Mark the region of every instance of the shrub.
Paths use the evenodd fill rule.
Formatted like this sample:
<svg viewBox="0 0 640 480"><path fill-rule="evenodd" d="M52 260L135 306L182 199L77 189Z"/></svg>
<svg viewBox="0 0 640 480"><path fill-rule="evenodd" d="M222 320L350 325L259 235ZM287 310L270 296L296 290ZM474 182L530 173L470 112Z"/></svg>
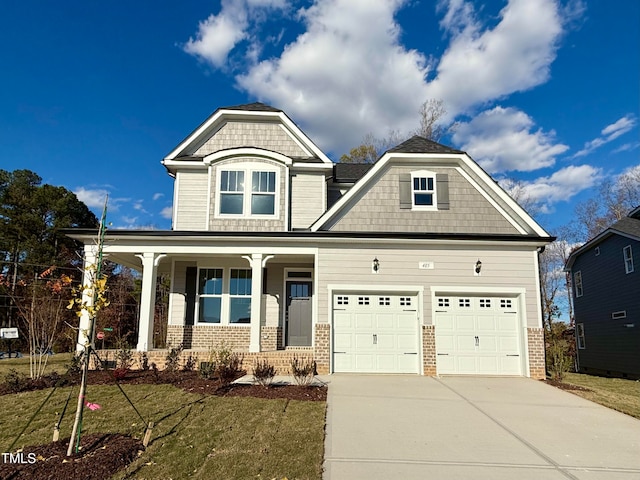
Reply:
<svg viewBox="0 0 640 480"><path fill-rule="evenodd" d="M150 367L149 364L149 358L147 352L140 352L138 356L138 360L141 370L146 371L148 371Z"/></svg>
<svg viewBox="0 0 640 480"><path fill-rule="evenodd" d="M134 353L129 347L128 343L122 337L117 340L116 346L117 350L115 355L116 359L116 369L125 370L129 370L132 366L134 362Z"/></svg>
<svg viewBox="0 0 640 480"><path fill-rule="evenodd" d="M181 354L184 348L182 344L177 347L171 347L168 354L167 353L166 359L165 370L171 372L176 372L179 368L179 362Z"/></svg>
<svg viewBox="0 0 640 480"><path fill-rule="evenodd" d="M572 354L573 338L565 323L559 322L552 322L549 329L545 333L546 355L546 362L547 370L553 380L560 382L564 380L565 374L572 369L574 362L574 358Z"/></svg>
<svg viewBox="0 0 640 480"><path fill-rule="evenodd" d="M254 381L263 387L267 387L271 384L276 373L275 367L271 365L266 359L261 361L256 361L253 368L253 373Z"/></svg>
<svg viewBox="0 0 640 480"><path fill-rule="evenodd" d="M205 379L210 379L215 375L216 366L215 362L211 361L201 362L199 368L198 373L199 371L199 376Z"/></svg>
<svg viewBox="0 0 640 480"><path fill-rule="evenodd" d="M232 351L226 344L222 343L214 353L216 368L216 373L222 384L227 385L240 376L243 357L237 353Z"/></svg>
<svg viewBox="0 0 640 480"><path fill-rule="evenodd" d="M29 385L29 380L25 374L19 372L15 369L10 369L4 378L4 382L7 386L13 393L17 393L22 391L28 389Z"/></svg>
<svg viewBox="0 0 640 480"><path fill-rule="evenodd" d="M183 367L183 370L189 372L195 370L196 362L197 358L196 358L191 355L189 355Z"/></svg>
<svg viewBox="0 0 640 480"><path fill-rule="evenodd" d="M311 384L316 374L316 361L306 358L299 358L298 356L294 356L291 362L291 372L297 385L307 386Z"/></svg>
<svg viewBox="0 0 640 480"><path fill-rule="evenodd" d="M81 354L75 353L71 358L68 364L64 365L67 369L67 375L74 377L80 375L81 371Z"/></svg>

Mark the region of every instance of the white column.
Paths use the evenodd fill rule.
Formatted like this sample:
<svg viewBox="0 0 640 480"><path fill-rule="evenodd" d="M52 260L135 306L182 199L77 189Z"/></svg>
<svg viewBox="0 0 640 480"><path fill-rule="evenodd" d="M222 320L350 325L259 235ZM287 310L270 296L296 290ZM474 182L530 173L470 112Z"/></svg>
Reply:
<svg viewBox="0 0 640 480"><path fill-rule="evenodd" d="M143 266L142 277L142 283L140 303L138 339L137 351L147 351L153 347L153 336L156 292L157 270L157 261L158 255L153 253L146 252L141 255L137 255L142 261Z"/></svg>
<svg viewBox="0 0 640 480"><path fill-rule="evenodd" d="M82 297L83 304L89 306L93 306L94 300L93 290L87 288L93 283L97 268L95 247L92 245L86 245L84 253L84 261L83 278L82 283L84 287ZM91 324L91 319L87 311L84 308L79 319L79 325L78 338L76 348L77 353L85 350L85 346L90 344L91 340L88 336L88 331Z"/></svg>
<svg viewBox="0 0 640 480"><path fill-rule="evenodd" d="M260 352L261 309L262 291L262 264L263 254L252 254L250 261L252 272L251 299L251 319L250 323L251 327L249 352Z"/></svg>

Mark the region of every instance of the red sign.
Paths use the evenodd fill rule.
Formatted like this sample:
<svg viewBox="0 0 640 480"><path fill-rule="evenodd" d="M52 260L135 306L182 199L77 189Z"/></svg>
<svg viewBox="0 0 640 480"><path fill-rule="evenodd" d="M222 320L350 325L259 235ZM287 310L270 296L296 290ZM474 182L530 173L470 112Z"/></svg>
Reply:
<svg viewBox="0 0 640 480"><path fill-rule="evenodd" d="M101 340L104 339L105 335L103 331L97 333L97 339Z"/></svg>

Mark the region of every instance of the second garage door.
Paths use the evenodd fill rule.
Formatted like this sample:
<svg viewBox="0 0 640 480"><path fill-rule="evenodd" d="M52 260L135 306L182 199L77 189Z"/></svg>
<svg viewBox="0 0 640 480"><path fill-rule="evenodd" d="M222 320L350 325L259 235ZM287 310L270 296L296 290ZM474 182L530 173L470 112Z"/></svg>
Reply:
<svg viewBox="0 0 640 480"><path fill-rule="evenodd" d="M379 293L353 294L334 294L333 301L333 372L374 373L419 373L419 356L417 297L413 295L403 295Z"/></svg>
<svg viewBox="0 0 640 480"><path fill-rule="evenodd" d="M517 375L522 375L521 327L515 298L464 296L437 296L435 302L436 361L438 374Z"/></svg>

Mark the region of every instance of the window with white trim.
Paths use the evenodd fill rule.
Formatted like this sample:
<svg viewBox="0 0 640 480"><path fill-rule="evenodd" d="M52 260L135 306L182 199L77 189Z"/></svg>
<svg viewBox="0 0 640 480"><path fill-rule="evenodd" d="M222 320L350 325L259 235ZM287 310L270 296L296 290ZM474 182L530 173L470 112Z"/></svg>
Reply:
<svg viewBox="0 0 640 480"><path fill-rule="evenodd" d="M625 273L628 274L633 272L634 270L634 266L632 253L632 249L631 245L628 245L623 248L623 254L625 266Z"/></svg>
<svg viewBox="0 0 640 480"><path fill-rule="evenodd" d="M428 171L416 171L411 173L412 209L419 210L437 210L436 187L436 174Z"/></svg>
<svg viewBox="0 0 640 480"><path fill-rule="evenodd" d="M251 293L252 273L252 269L231 269L230 274L229 295L230 299L229 316L229 323L233 324L242 323L250 323L251 317Z"/></svg>
<svg viewBox="0 0 640 480"><path fill-rule="evenodd" d="M578 297L582 297L583 295L583 285L581 271L577 271L574 275L574 282L575 296Z"/></svg>
<svg viewBox="0 0 640 480"><path fill-rule="evenodd" d="M584 349L586 348L585 344L584 325L583 323L578 323L580 324L576 324L576 337L577 345L578 349Z"/></svg>
<svg viewBox="0 0 640 480"><path fill-rule="evenodd" d="M200 269L199 276L199 284L198 288L199 300L199 314L198 321L204 323L221 323L221 315L222 297L223 269L212 268L210 269Z"/></svg>
<svg viewBox="0 0 640 480"><path fill-rule="evenodd" d="M277 171L261 170L220 170L219 177L218 214L222 216L247 217L274 217L277 213L277 189L278 175Z"/></svg>

